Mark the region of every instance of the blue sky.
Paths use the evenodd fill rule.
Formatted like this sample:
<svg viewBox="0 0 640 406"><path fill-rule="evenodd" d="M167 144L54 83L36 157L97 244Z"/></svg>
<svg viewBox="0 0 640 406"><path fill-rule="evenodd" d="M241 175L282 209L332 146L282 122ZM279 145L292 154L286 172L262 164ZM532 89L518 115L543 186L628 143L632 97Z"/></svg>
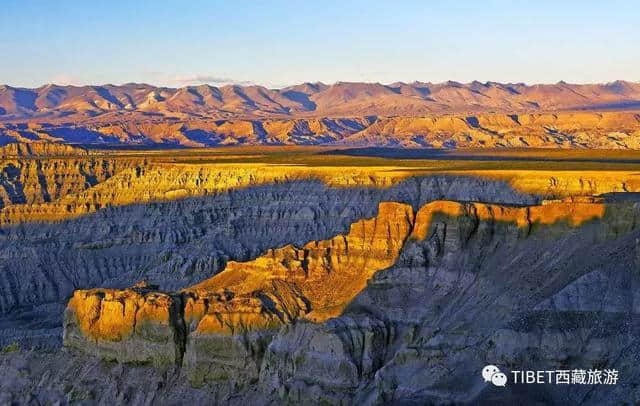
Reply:
<svg viewBox="0 0 640 406"><path fill-rule="evenodd" d="M0 83L32 87L51 82L62 84L93 84L143 82L177 87L188 84L254 83L276 87L308 81L362 81L388 83L396 81L485 81L551 83L561 80L577 83L611 81L617 79L640 81L640 5L633 1L425 1L194 1L75 1L3 0L0 6Z"/></svg>

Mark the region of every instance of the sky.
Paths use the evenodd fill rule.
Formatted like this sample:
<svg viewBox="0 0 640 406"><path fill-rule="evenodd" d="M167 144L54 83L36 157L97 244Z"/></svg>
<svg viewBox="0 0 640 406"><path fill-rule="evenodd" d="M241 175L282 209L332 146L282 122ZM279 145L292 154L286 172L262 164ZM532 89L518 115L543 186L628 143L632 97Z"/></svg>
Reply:
<svg viewBox="0 0 640 406"><path fill-rule="evenodd" d="M175 87L205 83L216 85L235 83L280 87L305 82L355 81L389 83L396 82L488 81L538 83L597 83L618 80L640 81L640 3L633 1L557 1L463 1L348 1L241 1L156 0L150 1L1 0L0 5L0 83L16 86L35 87L48 83L76 85L139 82Z"/></svg>

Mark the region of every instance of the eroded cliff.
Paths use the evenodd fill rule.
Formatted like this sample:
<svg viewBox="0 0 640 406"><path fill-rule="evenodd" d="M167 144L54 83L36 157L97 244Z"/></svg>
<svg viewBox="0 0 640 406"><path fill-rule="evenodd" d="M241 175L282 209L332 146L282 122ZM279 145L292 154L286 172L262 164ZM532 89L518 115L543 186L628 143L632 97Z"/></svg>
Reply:
<svg viewBox="0 0 640 406"><path fill-rule="evenodd" d="M186 323L190 331L187 352L187 363L193 363L192 369L213 369L205 359L212 356L221 357L230 350L229 342L243 340L248 333L264 330L273 335L281 325L304 319L320 322L341 313L344 307L363 289L372 274L393 264L413 227L413 211L410 205L395 203L381 203L376 218L355 222L346 235L339 235L329 240L313 241L299 248L291 245L268 251L265 255L248 262L229 262L224 270L212 278L173 295L136 289L122 291L110 290L76 291L68 305L65 320L65 345L86 349L85 336L95 346L109 353L114 345L119 346L112 356L121 361L156 361L163 358L167 348L143 345L148 329L162 332L162 340L169 345L180 345L181 338L174 342L173 337L181 337L187 333L177 324ZM227 354L228 362L238 364L243 358L251 360L251 354L233 353L231 357ZM137 351L133 342L138 339L144 340ZM181 321L170 318L173 313L180 315ZM175 306L181 307L180 312L170 310ZM222 350L212 355L211 348ZM243 347L240 342L230 347Z"/></svg>
<svg viewBox="0 0 640 406"><path fill-rule="evenodd" d="M540 198L515 192L507 183L474 177L430 176L410 178L389 187L329 187L321 182L304 180L253 186L206 196L188 198L145 204L105 208L93 214L54 223L26 223L0 228L0 338L5 345L15 341L51 346L59 343L64 305L74 290L95 287L126 288L142 278L168 291L184 288L209 278L224 268L228 261L248 261L256 258L270 248L294 244L299 247L312 240L328 239L338 234L348 232L350 223L375 215L378 203L382 201L400 201L418 207L434 199L480 200L521 204L533 204Z"/></svg>
<svg viewBox="0 0 640 406"><path fill-rule="evenodd" d="M132 152L125 155L103 153L86 157L37 157L4 159L0 161L0 226L32 222L52 222L79 217L113 207L178 200L193 197L214 195L234 190L293 181L318 181L332 187L348 188L361 187L389 188L415 176L451 175L478 178L478 182L506 183L523 194L537 195L549 199L573 196L590 196L613 192L640 192L640 176L633 166L626 163L610 164L607 169L594 169L593 164L604 165L597 160L583 167L557 169L544 162L519 168L508 161L501 163L471 166L465 163L422 160L415 161L348 158L328 155L307 155L292 161L280 158L266 158L258 153L255 163L224 161L234 159L234 154L221 152L207 156L173 153L158 157L151 154L139 156ZM240 161L253 159L244 155ZM480 193L472 188L470 195Z"/></svg>
<svg viewBox="0 0 640 406"><path fill-rule="evenodd" d="M462 209L447 202L442 213L425 213L431 220L426 233L416 228L416 238L409 239L395 265L374 275L362 294L357 296L341 316L322 324L307 323L282 329L265 352L260 380L266 392L280 390L280 398L291 402L380 404L391 403L428 404L511 404L520 402L601 404L632 403L638 396L634 384L640 376L634 356L640 337L637 327L637 303L635 291L639 285L640 253L637 205L577 205L551 204L536 208L508 209L475 206ZM556 370L616 368L625 380L616 386L509 385L501 389L484 383L479 373L486 364L500 365L501 370Z"/></svg>
<svg viewBox="0 0 640 406"><path fill-rule="evenodd" d="M63 150L35 151L1 161L20 169L3 173L3 190L22 190L34 203L6 199L0 231L0 343L59 348L66 302L70 298L65 339L70 347L82 349L59 357L29 354L43 364L64 366L48 372L47 390L66 392L68 386L108 403L127 398L176 401L178 392L148 386L148 379L159 379L162 385L179 385L184 398L223 402L394 403L489 403L495 393L475 381L476 374L453 374L450 369L474 371L478 364L493 363L509 367L528 364L543 368L585 367L617 363L632 382L638 376L629 360L638 341L634 326L638 233L636 229L638 176L632 165L600 163L588 170L572 170L570 164L530 169L501 168L502 162L482 171L465 163L441 172L436 161L383 165L379 162L323 159L306 166L307 156L290 162L233 163L234 155L223 154L230 163L202 161L199 155L133 157L129 152L78 157ZM624 402L634 388L623 386L615 392L572 390L569 394L545 387L535 393L536 399L576 399L595 404L607 393ZM43 390L42 382L34 377L1 387L14 400L31 391ZM105 376L103 368L80 353L126 362ZM72 370L99 368L92 383L74 382ZM23 368L13 355L0 360L6 368ZM513 387L508 398L513 401L532 398ZM47 202L44 191L60 190ZM136 388L119 379L119 370ZM143 279L150 284L126 288ZM46 164L46 174L33 169Z"/></svg>
<svg viewBox="0 0 640 406"><path fill-rule="evenodd" d="M458 394L446 375L425 378L425 374L443 373L438 365L453 358L475 372L475 363L507 361L504 357L531 356L527 346L511 349L509 341L496 338L485 348L487 337L508 331L532 303L542 303L607 261L589 252L589 245L615 251L636 235L637 206L629 204L594 202L551 202L540 206L520 207L439 201L422 206L415 214L412 207L396 203L382 203L375 218L356 222L346 235L306 244L300 248L289 246L269 251L254 261L228 263L226 269L209 280L180 292L186 329L144 316L142 322L163 329L163 337L181 337L172 342L179 347L185 337L183 371L195 386L210 386L222 399L234 393L244 396L257 385L266 398L317 403L415 401L443 402L454 401L465 402L492 395L476 384ZM96 290L75 292L65 315L65 344L106 358L155 362L163 355L130 351L142 337L123 312L87 313L83 309L103 309L94 303L120 297L125 310L129 301L142 303L135 289L122 292ZM423 385L441 385L440 378L447 389L424 391ZM168 294L161 294L165 312L171 307ZM483 313L499 299L503 302L489 314ZM602 362L607 355L599 354L587 362ZM157 293L147 292L144 297L156 300ZM103 319L114 328L102 330ZM589 268L581 269L576 263L591 263ZM637 241L631 259L637 261ZM113 345L121 346L121 351L111 352ZM438 347L446 344L451 354ZM434 366L424 365L441 358ZM505 275L505 267L513 269Z"/></svg>

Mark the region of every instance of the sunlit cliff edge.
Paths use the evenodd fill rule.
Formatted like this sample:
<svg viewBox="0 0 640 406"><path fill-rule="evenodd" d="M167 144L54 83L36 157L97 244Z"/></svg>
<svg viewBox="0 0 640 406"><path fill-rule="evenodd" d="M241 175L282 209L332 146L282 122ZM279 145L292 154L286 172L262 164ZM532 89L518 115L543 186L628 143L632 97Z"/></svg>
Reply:
<svg viewBox="0 0 640 406"><path fill-rule="evenodd" d="M171 163L154 160L153 156L138 158L115 158L104 155L90 158L73 158L23 159L11 158L0 161L0 224L12 224L35 221L57 221L76 217L111 207L143 203L166 201L208 195L246 187L298 180L317 180L331 187L370 187L387 188L411 177L444 174L478 177L506 181L516 190L550 199L574 196L591 196L613 192L640 192L640 174L630 166L622 166L609 170L597 170L586 168L582 170L548 169L543 165L529 169L509 168L509 165L462 164L440 163L436 161L408 161L381 160L360 164L356 159L335 161L335 157L328 156L321 161L302 161L298 164L274 163L208 163L184 162Z"/></svg>
<svg viewBox="0 0 640 406"><path fill-rule="evenodd" d="M571 238L578 229L596 245L622 238L635 230L637 217L633 208L624 204L553 202L537 206L516 207L448 201L436 201L425 205L416 212L408 205L391 202L380 203L376 217L355 222L347 234L320 241L312 241L299 247L289 245L268 250L264 255L247 262L229 262L224 270L208 280L177 292L161 292L144 284L125 290L95 289L76 291L67 306L64 325L64 346L93 355L122 362L152 363L158 367L174 367L184 370L193 385L222 385L232 392L248 388L249 382L256 382L260 388L273 388L271 379L302 379L317 368L325 368L313 380L338 393L356 379L367 379L359 368L381 367L371 351L393 351L380 341L391 332L377 321L357 322L342 314L371 287L371 278L376 279L372 293L404 283L397 281L387 283L375 276L394 266L405 251L403 261L412 261L416 245L426 246L424 254L434 268L451 256L476 255L465 252L480 243L484 250L495 250L497 246L516 247L530 242ZM367 352L358 365L343 338ZM285 360L282 352L299 354L308 344L311 352L301 359ZM291 387L289 394L279 394L290 399L306 398ZM292 361L298 368L278 370L275 365ZM392 313L391 318L412 319L412 312L402 316ZM346 322L344 334L334 329ZM331 378L330 368L336 368L337 380ZM598 232L584 231L589 224ZM427 307L422 312L434 312L437 308ZM567 278L564 273L551 278ZM294 345L290 341L303 340ZM385 306L384 301L375 304Z"/></svg>
<svg viewBox="0 0 640 406"><path fill-rule="evenodd" d="M174 301L184 308L180 314L195 333L235 334L248 330L271 328L300 319L322 322L339 315L347 304L366 286L366 281L378 271L389 267L396 261L402 247L407 239L424 240L428 235L434 216L471 219L478 222L494 222L512 224L527 234L536 225L552 225L563 221L570 227L579 227L583 222L604 218L606 205L598 203L554 202L539 206L515 207L446 201L436 201L423 206L415 215L410 205L389 202L381 203L375 218L358 221L352 225L348 234L337 236L329 240L310 242L299 248L290 245L272 249L254 260L247 262L229 262L224 270L213 277L179 293L179 298L166 293L154 292L145 285L124 291L97 289L76 291L69 303L66 327L76 326L85 338L100 346L104 342L120 342L142 332L146 324L158 324L170 329L171 309ZM68 335L70 344L79 337Z"/></svg>

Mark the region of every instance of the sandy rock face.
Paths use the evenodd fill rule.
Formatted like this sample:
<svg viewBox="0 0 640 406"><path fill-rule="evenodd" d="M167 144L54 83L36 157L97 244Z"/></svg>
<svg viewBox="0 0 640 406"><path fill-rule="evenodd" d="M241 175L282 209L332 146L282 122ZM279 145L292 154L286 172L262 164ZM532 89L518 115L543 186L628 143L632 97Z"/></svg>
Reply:
<svg viewBox="0 0 640 406"><path fill-rule="evenodd" d="M230 374L211 367L217 364L233 369L230 373L247 372L247 364L255 365L254 378L258 377L261 353L281 325L305 319L321 322L337 314L365 287L367 280L376 272L393 264L413 226L413 211L410 205L396 203L381 203L376 218L354 222L348 234L327 240L310 242L301 248L290 246L270 251L264 256L246 263L230 262L225 270L211 279L173 295L151 292L147 288L76 291L66 308L64 344L121 361L150 361L161 364L166 362L167 353L185 352L185 365L195 381L217 380ZM143 349L137 346L145 340L153 342ZM181 364L181 353L172 360ZM189 326L188 341L183 326ZM187 343L186 348L179 348L183 341Z"/></svg>
<svg viewBox="0 0 640 406"><path fill-rule="evenodd" d="M181 365L185 334L182 316L183 306L182 297L151 291L146 287L123 290L99 289L84 291L76 291L70 300L65 313L65 319L63 340L68 347L86 349L89 344L98 348L103 358L116 359L122 362L150 362L158 366Z"/></svg>
<svg viewBox="0 0 640 406"><path fill-rule="evenodd" d="M103 208L94 214L52 223L27 223L1 227L0 240L0 345L8 345L15 341L51 346L61 342L62 313L74 290L98 287L124 289L143 279L159 286L162 291L176 291L210 278L225 268L227 262L247 262L264 255L267 250L292 244L299 249L310 241L329 240L338 234L348 234L350 225L360 219L376 216L379 201L398 201L418 207L435 199L485 200L521 204L539 202L539 197L516 192L505 181L493 181L476 177L436 175L410 178L388 187L331 187L318 180L292 180L222 192L205 196L136 205ZM188 168L182 179L198 175ZM111 189L109 193L117 196L121 189ZM20 321L26 318L33 321L27 326ZM197 178L187 182L195 186ZM126 190L133 195L139 191Z"/></svg>
<svg viewBox="0 0 640 406"><path fill-rule="evenodd" d="M224 271L212 278L186 290L198 297L205 297L214 292L217 298L231 295L234 299L243 296L256 297L256 292L269 296L262 299L272 302L274 316L284 322L293 320L303 316L313 320L322 321L341 312L343 308L357 293L361 291L372 274L393 264L413 226L413 211L410 205L384 202L379 205L377 217L352 223L348 234L337 236L329 240L312 241L299 248L290 245L269 251L255 260L247 262L229 262ZM283 287L282 300L275 295ZM208 331L203 325L198 331ZM265 304L263 312L269 309ZM219 328L225 328L223 322ZM204 323L212 325L203 319Z"/></svg>
<svg viewBox="0 0 640 406"><path fill-rule="evenodd" d="M395 265L374 275L363 292L349 305L342 315L323 324L299 324L280 331L265 353L260 383L268 394L278 392L284 401L317 403L404 403L431 404L450 403L477 404L526 401L613 404L631 400L638 395L631 383L639 378L632 350L640 342L639 333L633 326L637 311L635 290L639 284L637 205L580 206L558 203L527 208L508 209L491 218L479 213L495 212L499 208L474 204L433 203L441 210L419 212L415 220L431 218L426 234L416 225L417 238L409 239ZM486 364L500 365L502 369L558 369L615 367L628 378L628 385L594 388L541 385L533 389L517 385L500 392L483 383L479 373ZM527 212L539 222L521 222ZM555 218L552 224L545 220Z"/></svg>
<svg viewBox="0 0 640 406"><path fill-rule="evenodd" d="M15 157L6 158L0 157L0 210L4 219L0 223L5 224L9 222L8 218L22 211L35 214L33 208L41 205L46 206L59 199L82 192L110 178L114 175L126 169L135 166L135 162L131 160L91 159L80 158L74 155L73 157L60 157L45 159L19 159ZM46 219L43 212L43 216L34 216L33 220ZM67 210L66 206L62 205L59 209L62 213ZM96 210L95 202L90 209ZM26 148L15 149L21 151ZM97 208L102 207L99 203Z"/></svg>
<svg viewBox="0 0 640 406"><path fill-rule="evenodd" d="M265 256L246 263L230 262L225 270L211 279L186 290L187 294L195 298L192 305L188 302L184 318L193 330L189 336L185 358L185 367L192 382L200 385L206 382L233 382L235 387L241 387L259 378L263 353L280 327L301 320L324 321L337 314L364 288L367 279L376 272L389 266L395 261L413 225L413 211L410 206L396 203L381 203L376 218L354 222L348 234L337 236L329 240L311 242L300 248L290 246L269 251Z"/></svg>
<svg viewBox="0 0 640 406"><path fill-rule="evenodd" d="M637 209L634 205L555 201L541 206L519 207L438 201L423 206L415 215L411 207L397 203L381 203L376 217L354 223L345 235L306 244L300 248L289 246L271 250L253 261L229 263L223 273L179 293L181 302L172 295L150 292L141 295L133 290L103 292L103 304L126 296L117 303L97 306L96 291L76 291L65 314L65 343L95 355L127 360L129 350L150 339L130 321L133 309L163 337L184 337L183 371L193 385L213 387L218 395L245 394L257 387L266 397L283 401L338 404L346 402L374 403L412 400L419 402L468 402L493 396L485 385L458 386L453 382L474 382L472 372L488 362L509 366L523 359L535 360L546 366L561 366L567 359L558 354L565 353L589 365L606 362L620 341L635 339L622 331L592 342L587 353L572 340L594 328L587 323L567 336L555 335L553 324L571 316L563 310L595 312L592 317L609 317L590 302L584 278L619 281L610 286L624 296L627 289L622 279L638 283L636 274L614 277L628 265L603 273L603 255L635 240ZM533 351L529 345L510 346L515 336L518 343L534 343L542 334L548 334L545 352ZM180 346L149 345L147 354L153 360ZM174 302L182 305L180 324L167 317ZM634 312L624 301L619 302L619 312ZM442 368L442 362L459 372L453 377ZM627 258L637 267L635 247ZM425 384L434 388L427 394L420 391ZM509 395L514 401L521 395L516 390Z"/></svg>

